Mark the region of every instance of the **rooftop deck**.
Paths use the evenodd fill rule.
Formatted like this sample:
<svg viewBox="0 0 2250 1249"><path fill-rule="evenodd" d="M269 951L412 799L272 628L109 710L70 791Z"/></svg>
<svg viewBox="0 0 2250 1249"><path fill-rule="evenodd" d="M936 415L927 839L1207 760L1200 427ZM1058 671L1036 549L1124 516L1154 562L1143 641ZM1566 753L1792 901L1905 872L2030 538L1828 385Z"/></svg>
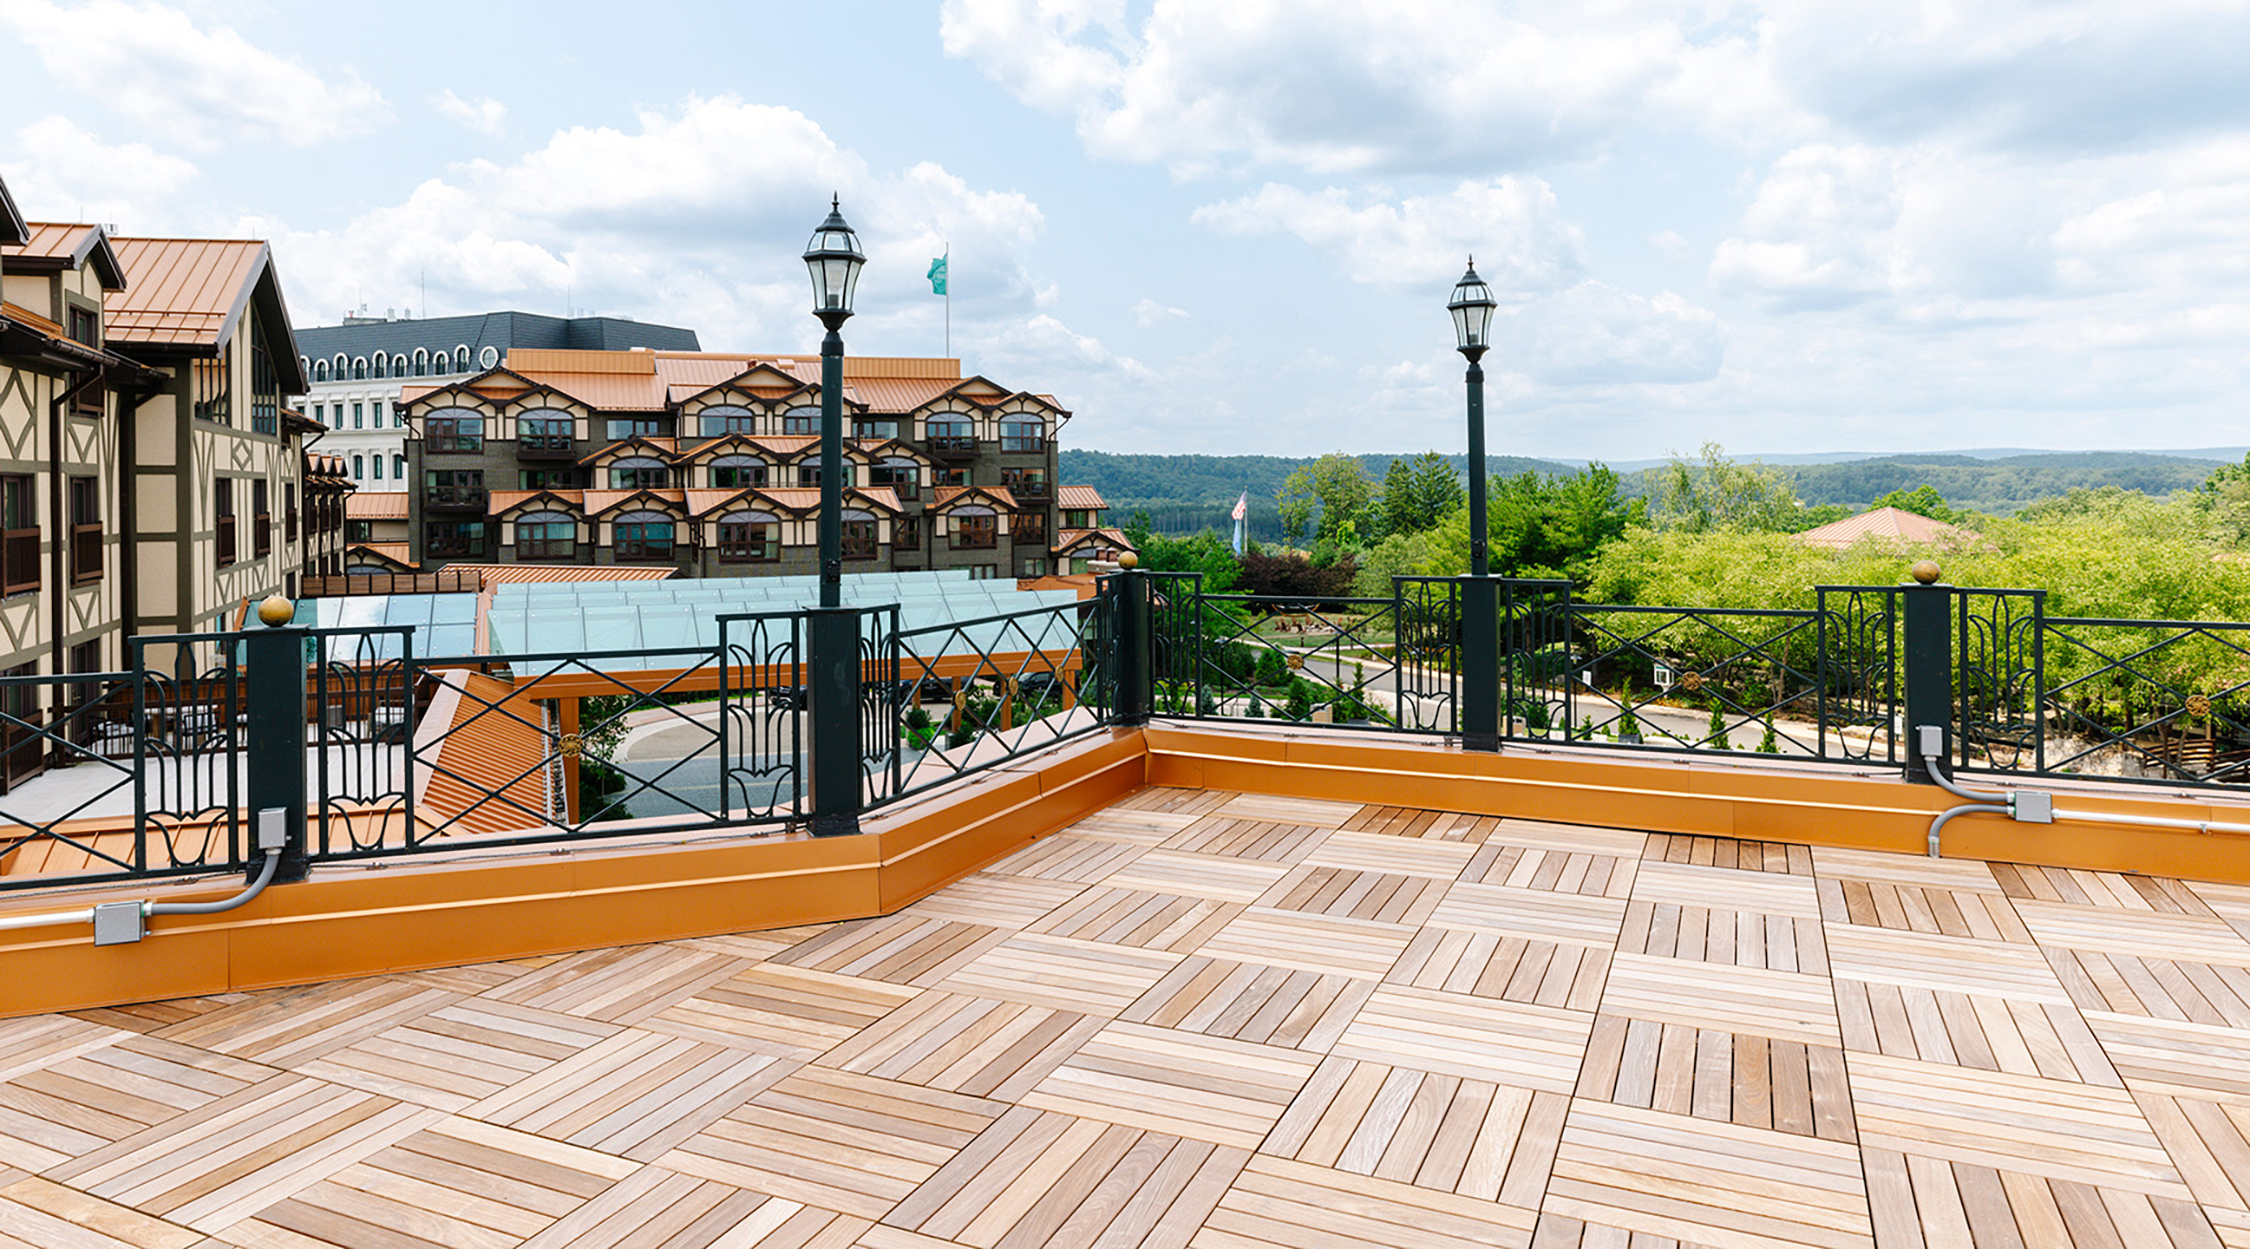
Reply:
<svg viewBox="0 0 2250 1249"><path fill-rule="evenodd" d="M0 1022L0 1244L295 1249L317 1246L1133 1247L1770 1246L2247 1246L2250 1233L2250 887L1192 790L1149 788L885 918Z"/></svg>

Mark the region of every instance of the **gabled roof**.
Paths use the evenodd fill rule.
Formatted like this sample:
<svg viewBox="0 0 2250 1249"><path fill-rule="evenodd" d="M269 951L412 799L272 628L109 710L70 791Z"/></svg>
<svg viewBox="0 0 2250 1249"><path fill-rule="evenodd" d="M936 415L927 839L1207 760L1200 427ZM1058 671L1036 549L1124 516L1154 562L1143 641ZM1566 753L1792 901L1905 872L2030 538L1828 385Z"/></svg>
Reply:
<svg viewBox="0 0 2250 1249"><path fill-rule="evenodd" d="M17 207L7 189L4 178L0 178L0 246L15 246L27 242L29 237L28 224Z"/></svg>
<svg viewBox="0 0 2250 1249"><path fill-rule="evenodd" d="M124 290L127 278L114 247L101 227L88 224L25 223L25 236L20 244L8 245L0 238L0 266L10 272L33 273L75 270L91 262L105 291Z"/></svg>
<svg viewBox="0 0 2250 1249"><path fill-rule="evenodd" d="M415 572L420 566L411 559L410 543L401 542L354 543L346 548L347 567L357 561L387 563L399 572Z"/></svg>
<svg viewBox="0 0 2250 1249"><path fill-rule="evenodd" d="M1108 506L1095 487L1080 485L1062 485L1057 491L1057 507L1066 510L1107 510Z"/></svg>
<svg viewBox="0 0 2250 1249"><path fill-rule="evenodd" d="M583 509L587 515L592 516L638 504L646 507L684 509L685 505L684 491L675 488L659 489L644 488L636 490L588 490L583 492Z"/></svg>
<svg viewBox="0 0 2250 1249"><path fill-rule="evenodd" d="M104 313L106 338L122 345L161 349L215 350L232 337L253 300L259 305L259 322L270 340L266 346L283 394L302 393L308 388L269 245L257 240L159 239L120 238L115 241L118 257L131 284L122 295L107 301Z"/></svg>
<svg viewBox="0 0 2250 1249"><path fill-rule="evenodd" d="M606 461L638 455L662 460L669 463L679 456L678 439L635 435L601 447L577 461L583 465L591 465Z"/></svg>
<svg viewBox="0 0 2250 1249"><path fill-rule="evenodd" d="M409 497L406 491L356 492L346 502L346 517L352 520L406 520L409 514Z"/></svg>
<svg viewBox="0 0 2250 1249"><path fill-rule="evenodd" d="M585 491L579 490L559 490L544 489L524 491L491 491L488 496L488 514L497 516L532 504L541 503L575 510L583 507Z"/></svg>
<svg viewBox="0 0 2250 1249"><path fill-rule="evenodd" d="M1003 487L975 486L963 487L937 487L933 493L932 510L943 510L962 505L979 504L1012 510L1018 506L1012 492Z"/></svg>
<svg viewBox="0 0 2250 1249"><path fill-rule="evenodd" d="M1092 529L1066 529L1059 532L1056 541L1051 550L1053 554L1062 555L1082 546L1096 546L1127 551L1138 551L1133 543L1119 530L1112 528Z"/></svg>
<svg viewBox="0 0 2250 1249"><path fill-rule="evenodd" d="M1884 507L1796 534L1796 539L1804 544L1835 549L1846 549L1858 542L1869 538L1917 546L1960 546L1976 541L1979 535L1954 525L1892 507Z"/></svg>

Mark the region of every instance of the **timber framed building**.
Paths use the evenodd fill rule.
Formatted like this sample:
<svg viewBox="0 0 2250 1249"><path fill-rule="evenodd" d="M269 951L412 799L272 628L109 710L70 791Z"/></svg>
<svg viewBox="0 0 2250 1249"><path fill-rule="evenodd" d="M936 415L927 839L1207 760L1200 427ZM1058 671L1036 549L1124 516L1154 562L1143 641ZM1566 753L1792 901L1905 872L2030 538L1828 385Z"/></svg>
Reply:
<svg viewBox="0 0 2250 1249"><path fill-rule="evenodd" d="M402 396L411 479L408 525L415 563L425 572L450 561L663 565L691 577L813 574L819 495L819 359L634 350L610 352L517 349L498 367L449 385L408 387ZM957 359L846 357L843 405L848 423L843 538L846 572L969 568L975 576L1017 578L1075 571L1124 547L1124 537L1103 525L1104 501L1089 487L1056 487L1056 434L1071 415L1051 398L961 374Z"/></svg>

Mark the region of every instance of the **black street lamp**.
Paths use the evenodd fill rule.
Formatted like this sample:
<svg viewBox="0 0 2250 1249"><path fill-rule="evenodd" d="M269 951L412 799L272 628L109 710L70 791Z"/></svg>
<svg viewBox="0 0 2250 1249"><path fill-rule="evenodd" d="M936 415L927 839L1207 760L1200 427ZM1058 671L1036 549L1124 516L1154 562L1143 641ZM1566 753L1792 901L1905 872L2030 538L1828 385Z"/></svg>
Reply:
<svg viewBox="0 0 2250 1249"><path fill-rule="evenodd" d="M1466 750L1498 751L1501 721L1499 666L1499 631L1497 585L1489 578L1488 523L1482 357L1489 347L1489 331L1496 303L1487 284L1475 272L1472 256L1467 271L1455 287L1448 307L1455 325L1458 349L1466 358L1471 576L1462 584L1461 729Z"/></svg>
<svg viewBox="0 0 2250 1249"><path fill-rule="evenodd" d="M832 211L814 233L803 256L813 283L816 303L814 313L828 331L821 345L822 368L821 501L818 529L819 558L821 562L820 605L829 609L840 605L841 564L843 343L839 329L852 315L857 279L866 259L855 234L840 214L840 198L832 198Z"/></svg>
<svg viewBox="0 0 2250 1249"><path fill-rule="evenodd" d="M865 259L855 234L840 214L840 202L833 200L830 214L814 233L804 256L816 296L814 314L828 330L821 346L821 502L817 527L821 573L819 607L808 615L808 693L811 745L808 780L811 830L816 836L856 833L862 800L860 720L858 713L860 662L860 611L841 606L841 570L843 341L839 329L852 315L857 280Z"/></svg>

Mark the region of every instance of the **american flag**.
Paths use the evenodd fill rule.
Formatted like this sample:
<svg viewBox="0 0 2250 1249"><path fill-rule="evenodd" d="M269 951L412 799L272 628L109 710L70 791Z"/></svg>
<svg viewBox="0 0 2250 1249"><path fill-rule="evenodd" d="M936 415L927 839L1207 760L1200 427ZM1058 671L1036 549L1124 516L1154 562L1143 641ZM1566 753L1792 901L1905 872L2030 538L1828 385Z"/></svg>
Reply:
<svg viewBox="0 0 2250 1249"><path fill-rule="evenodd" d="M1240 521L1246 518L1247 510L1247 492L1245 491L1236 504L1231 514L1233 520Z"/></svg>

